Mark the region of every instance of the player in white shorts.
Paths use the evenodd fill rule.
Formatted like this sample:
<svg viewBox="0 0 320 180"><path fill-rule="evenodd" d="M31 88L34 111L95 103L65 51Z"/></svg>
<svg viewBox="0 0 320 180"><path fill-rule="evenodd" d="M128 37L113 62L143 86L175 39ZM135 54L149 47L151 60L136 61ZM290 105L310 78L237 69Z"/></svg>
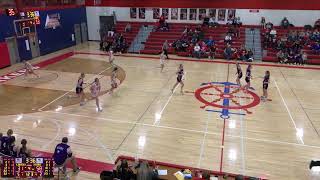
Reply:
<svg viewBox="0 0 320 180"><path fill-rule="evenodd" d="M163 72L165 59L166 57L165 58L165 53L163 50L162 53L160 55L160 62L161 72Z"/></svg>
<svg viewBox="0 0 320 180"><path fill-rule="evenodd" d="M91 85L90 89L92 98L96 100L96 104L98 111L98 112L102 112L102 110L99 104L99 97L101 89L101 86L98 78L95 78L94 82Z"/></svg>
<svg viewBox="0 0 320 180"><path fill-rule="evenodd" d="M117 73L118 69L119 68L115 67L112 72L111 77L111 85L110 94L112 94L114 89L116 89L118 85L117 84Z"/></svg>
<svg viewBox="0 0 320 180"><path fill-rule="evenodd" d="M41 78L40 77L36 72L35 74L35 69L29 62L25 61L23 61L25 69L26 69L25 76L26 77L30 74L32 74L36 76L37 78Z"/></svg>
<svg viewBox="0 0 320 180"><path fill-rule="evenodd" d="M110 52L109 50L109 63L113 65L113 62L115 58L114 57L112 49Z"/></svg>

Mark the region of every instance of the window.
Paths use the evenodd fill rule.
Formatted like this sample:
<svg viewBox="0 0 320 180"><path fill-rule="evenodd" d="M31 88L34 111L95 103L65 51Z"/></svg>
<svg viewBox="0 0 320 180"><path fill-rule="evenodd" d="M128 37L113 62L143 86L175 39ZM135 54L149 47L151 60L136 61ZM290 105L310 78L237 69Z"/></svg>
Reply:
<svg viewBox="0 0 320 180"><path fill-rule="evenodd" d="M172 8L171 11L171 19L174 20L178 20L178 8Z"/></svg>
<svg viewBox="0 0 320 180"><path fill-rule="evenodd" d="M203 20L206 16L206 9L199 9L199 20Z"/></svg>
<svg viewBox="0 0 320 180"><path fill-rule="evenodd" d="M197 9L190 9L189 20L196 20L197 13Z"/></svg>
<svg viewBox="0 0 320 180"><path fill-rule="evenodd" d="M180 20L187 20L187 9L180 9Z"/></svg>

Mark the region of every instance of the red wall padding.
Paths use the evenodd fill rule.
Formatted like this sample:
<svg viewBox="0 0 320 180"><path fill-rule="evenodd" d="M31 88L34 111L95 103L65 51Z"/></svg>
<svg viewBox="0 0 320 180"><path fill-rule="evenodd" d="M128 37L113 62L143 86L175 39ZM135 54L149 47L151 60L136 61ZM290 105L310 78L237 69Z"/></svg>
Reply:
<svg viewBox="0 0 320 180"><path fill-rule="evenodd" d="M295 10L320 10L320 0L261 0L101 0L101 6L124 7L152 7L175 8L183 8L181 7L190 8L224 8L233 9L231 8L238 9L272 9ZM94 6L94 0L86 0L86 6Z"/></svg>
<svg viewBox="0 0 320 180"><path fill-rule="evenodd" d="M8 48L5 42L1 42L3 43L0 43L0 68L6 67L10 65L10 58Z"/></svg>

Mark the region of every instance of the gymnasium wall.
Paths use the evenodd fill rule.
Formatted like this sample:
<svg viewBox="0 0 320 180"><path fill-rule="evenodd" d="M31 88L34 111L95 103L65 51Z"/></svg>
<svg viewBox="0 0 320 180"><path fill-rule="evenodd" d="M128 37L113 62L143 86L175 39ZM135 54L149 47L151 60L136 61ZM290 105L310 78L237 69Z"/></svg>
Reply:
<svg viewBox="0 0 320 180"><path fill-rule="evenodd" d="M13 20L16 19L12 17L8 17L8 16L4 14L0 14L0 53L0 68L2 68L10 65L10 59L8 49L5 40L5 38L10 37L14 35L14 31ZM4 27L6 28L3 28Z"/></svg>
<svg viewBox="0 0 320 180"><path fill-rule="evenodd" d="M80 7L78 8L63 9L55 10L50 10L40 11L40 18L41 24L37 27L38 37L40 44L40 54L42 55L57 51L65 48L70 47L76 44L74 37L73 39L74 33L74 24L80 24L87 21L85 7ZM47 29L45 26L47 16L53 14L59 14L60 18L60 22L61 26L55 28L55 29L51 28Z"/></svg>
<svg viewBox="0 0 320 180"><path fill-rule="evenodd" d="M155 1L145 0L86 0L86 6L98 6L121 7L152 7L175 8L224 8L247 9L273 9L294 10L320 10L320 0L304 0L306 1L298 0L159 0Z"/></svg>
<svg viewBox="0 0 320 180"><path fill-rule="evenodd" d="M287 17L291 23L297 26L303 26L307 24L313 25L316 20L320 18L320 10L281 10L261 9L257 10L243 9L236 9L236 16L241 18L241 21L246 25L259 25L261 17L266 17L267 22L271 22L276 25L280 25L281 20L285 17ZM89 40L99 40L99 16L105 16L112 15L113 11L116 13L116 17L118 21L138 21L142 22L146 21L151 22L156 22L157 20L153 19L153 12L152 8L146 8L146 14L145 12L146 19L138 19L138 17L135 19L130 18L130 7L108 7L88 6L86 10L88 20L88 24ZM170 22L181 23L202 23L198 19L195 21L185 20L181 20L167 20ZM169 9L169 19L171 14L171 9ZM178 17L180 17L180 8L178 12ZM224 21L219 23L226 24L226 20ZM189 8L188 13L189 15ZM207 11L208 14L208 8Z"/></svg>

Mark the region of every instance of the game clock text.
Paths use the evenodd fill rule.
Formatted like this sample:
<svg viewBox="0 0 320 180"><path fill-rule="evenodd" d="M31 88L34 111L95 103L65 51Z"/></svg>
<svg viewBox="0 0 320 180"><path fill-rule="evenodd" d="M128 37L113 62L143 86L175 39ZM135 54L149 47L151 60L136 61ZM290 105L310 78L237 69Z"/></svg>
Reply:
<svg viewBox="0 0 320 180"><path fill-rule="evenodd" d="M3 163L1 169L1 177L6 178L39 178L37 177L52 178L53 176L53 159L51 158L47 158L37 157L35 158L3 158Z"/></svg>

